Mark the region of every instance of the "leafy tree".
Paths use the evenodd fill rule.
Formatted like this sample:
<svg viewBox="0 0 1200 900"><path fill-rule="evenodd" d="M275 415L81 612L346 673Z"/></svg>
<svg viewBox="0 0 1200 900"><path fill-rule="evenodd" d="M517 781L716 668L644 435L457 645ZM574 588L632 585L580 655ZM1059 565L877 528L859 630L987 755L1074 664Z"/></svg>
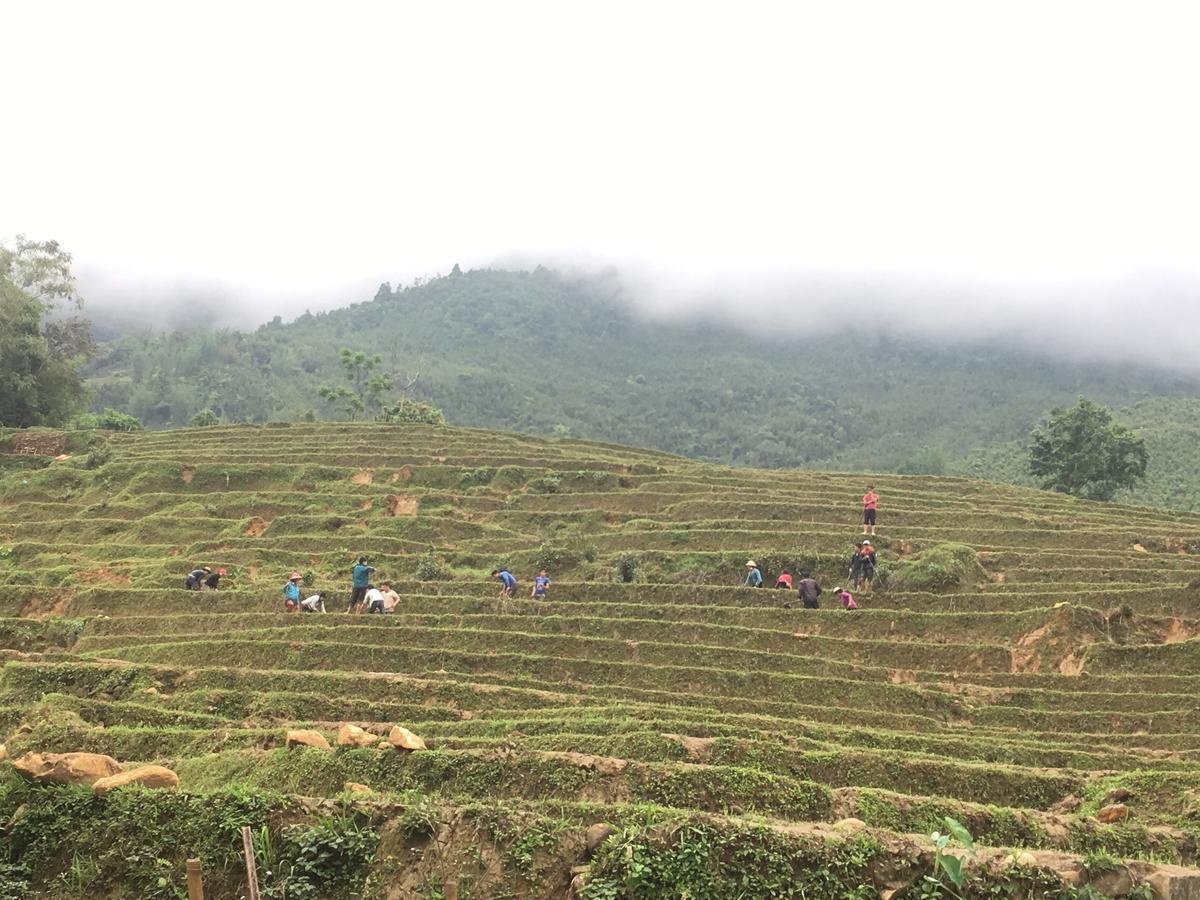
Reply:
<svg viewBox="0 0 1200 900"><path fill-rule="evenodd" d="M946 471L946 461L944 452L939 447L922 447L910 458L898 466L897 470L900 474L917 475L944 475Z"/></svg>
<svg viewBox="0 0 1200 900"><path fill-rule="evenodd" d="M382 406L382 395L393 388L393 375L380 371L382 358L380 354L368 355L361 351L356 352L344 347L340 352L339 361L349 385L325 386L318 387L318 395L337 409L345 413L353 420L359 415L369 411L378 412Z"/></svg>
<svg viewBox="0 0 1200 900"><path fill-rule="evenodd" d="M1049 418L1031 433L1029 472L1042 480L1042 487L1094 500L1110 500L1119 489L1131 487L1145 477L1148 460L1145 442L1126 428L1113 422L1112 411L1081 396L1074 407L1052 409Z"/></svg>
<svg viewBox="0 0 1200 900"><path fill-rule="evenodd" d="M215 426L220 424L220 419L216 413L211 409L207 407L196 412L189 420L189 425L196 427L208 427Z"/></svg>
<svg viewBox="0 0 1200 900"><path fill-rule="evenodd" d="M83 358L93 353L95 348L87 321L63 313L81 305L70 269L71 258L55 241L35 242L18 235L12 247L0 245L0 423L11 426L60 425L82 407L86 393L78 370Z"/></svg>

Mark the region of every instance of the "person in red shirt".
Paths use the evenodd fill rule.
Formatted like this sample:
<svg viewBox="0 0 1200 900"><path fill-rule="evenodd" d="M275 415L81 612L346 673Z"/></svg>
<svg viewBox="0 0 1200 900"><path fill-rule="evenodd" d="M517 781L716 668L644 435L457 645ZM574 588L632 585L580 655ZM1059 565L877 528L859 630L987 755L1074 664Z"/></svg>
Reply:
<svg viewBox="0 0 1200 900"><path fill-rule="evenodd" d="M781 589L792 590L793 582L792 576L789 571L785 569L779 575L775 584L775 588Z"/></svg>
<svg viewBox="0 0 1200 900"><path fill-rule="evenodd" d="M876 532L876 523L877 505L880 497L875 491L873 485L868 485L867 492L863 497L863 506L864 510L863 523L863 534L868 535L875 536Z"/></svg>

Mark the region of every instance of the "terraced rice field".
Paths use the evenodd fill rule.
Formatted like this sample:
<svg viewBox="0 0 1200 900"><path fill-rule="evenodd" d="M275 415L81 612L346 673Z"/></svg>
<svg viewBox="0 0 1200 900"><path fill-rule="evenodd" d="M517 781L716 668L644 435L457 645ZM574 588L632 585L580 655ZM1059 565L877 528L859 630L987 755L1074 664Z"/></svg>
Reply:
<svg viewBox="0 0 1200 900"><path fill-rule="evenodd" d="M5 752L90 752L170 767L181 779L177 791L126 788L95 799L86 786L37 786L8 773L0 798L8 881L41 897L182 897L184 857L203 860L207 897L247 897L239 827L253 827L264 897L992 897L1199 896L1200 687L1200 518L955 479L880 476L879 580L856 611L801 609L792 594L738 587L747 556L760 561L769 584L782 567L814 571L827 589L843 581L858 527L863 475L728 469L629 448L458 429L312 423L110 436L110 456L52 462L8 457L0 471L0 633ZM364 553L402 596L394 616L348 616L349 569ZM958 819L980 847L962 887L938 876L928 834ZM293 568L328 594L328 615L286 614L279 589ZM426 750L336 746L345 723L384 739L397 724L423 738ZM185 593L181 580L195 564L229 569L220 592ZM487 573L506 563L523 582L516 599L501 599ZM320 731L334 749L284 747L291 729ZM545 565L554 581L546 600L527 597L532 574Z"/></svg>

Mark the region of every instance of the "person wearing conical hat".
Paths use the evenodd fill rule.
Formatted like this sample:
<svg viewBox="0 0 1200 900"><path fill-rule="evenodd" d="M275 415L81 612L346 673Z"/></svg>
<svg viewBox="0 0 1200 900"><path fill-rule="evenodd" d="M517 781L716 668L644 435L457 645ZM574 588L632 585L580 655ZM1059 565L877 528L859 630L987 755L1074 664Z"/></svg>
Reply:
<svg viewBox="0 0 1200 900"><path fill-rule="evenodd" d="M761 587L763 579L755 561L752 559L747 561L746 565L747 573L743 585L749 587Z"/></svg>
<svg viewBox="0 0 1200 900"><path fill-rule="evenodd" d="M301 601L301 583L304 577L298 572L293 572L283 587L282 592L285 597L285 607L287 612L293 612L298 608Z"/></svg>

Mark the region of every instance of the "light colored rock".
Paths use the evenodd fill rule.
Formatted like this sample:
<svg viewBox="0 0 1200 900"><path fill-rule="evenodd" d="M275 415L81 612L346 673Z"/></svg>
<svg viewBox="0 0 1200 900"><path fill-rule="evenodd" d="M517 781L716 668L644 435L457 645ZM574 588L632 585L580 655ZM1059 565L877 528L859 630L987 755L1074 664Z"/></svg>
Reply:
<svg viewBox="0 0 1200 900"><path fill-rule="evenodd" d="M1131 792L1127 788L1119 787L1108 792L1102 800L1102 804L1106 806L1124 802L1132 796Z"/></svg>
<svg viewBox="0 0 1200 900"><path fill-rule="evenodd" d="M832 827L839 832L848 833L856 833L865 830L867 826L863 820L856 818L851 817L838 820Z"/></svg>
<svg viewBox="0 0 1200 900"><path fill-rule="evenodd" d="M1024 867L1036 867L1038 864L1037 858L1032 854L1026 851L1013 855L1013 860L1016 865Z"/></svg>
<svg viewBox="0 0 1200 900"><path fill-rule="evenodd" d="M329 751L331 748L326 738L320 733L314 730L302 729L288 730L286 734L286 745L288 749L299 746L305 746Z"/></svg>
<svg viewBox="0 0 1200 900"><path fill-rule="evenodd" d="M419 737L407 729L401 726L395 725L389 730L388 741L390 745L399 749L412 750L426 750L426 743Z"/></svg>
<svg viewBox="0 0 1200 900"><path fill-rule="evenodd" d="M611 825L607 823L596 823L588 828L585 837L586 848L588 856L592 854L611 836L616 833L616 829Z"/></svg>
<svg viewBox="0 0 1200 900"><path fill-rule="evenodd" d="M1082 886L1085 880L1085 872L1080 861L1073 859L1059 860L1052 863L1051 867L1059 877L1067 884L1073 887Z"/></svg>
<svg viewBox="0 0 1200 900"><path fill-rule="evenodd" d="M350 724L344 724L339 727L336 740L338 745L359 748L368 747L376 744L379 738L358 726Z"/></svg>
<svg viewBox="0 0 1200 900"><path fill-rule="evenodd" d="M1069 794L1050 807L1051 811L1061 813L1072 813L1078 810L1082 804L1081 798L1073 794Z"/></svg>
<svg viewBox="0 0 1200 900"><path fill-rule="evenodd" d="M389 741L385 740L381 741L377 744L377 748L383 750L394 749L392 744Z"/></svg>
<svg viewBox="0 0 1200 900"><path fill-rule="evenodd" d="M13 761L14 768L23 776L39 782L62 784L92 784L99 779L120 773L120 765L114 758L105 755L81 752L58 754L45 754L32 752L25 754Z"/></svg>
<svg viewBox="0 0 1200 900"><path fill-rule="evenodd" d="M1090 886L1104 896L1118 897L1127 895L1134 888L1134 880L1132 875L1125 867L1108 872L1090 881Z"/></svg>
<svg viewBox="0 0 1200 900"><path fill-rule="evenodd" d="M0 743L0 761L7 760L9 757L9 755L6 744Z"/></svg>
<svg viewBox="0 0 1200 900"><path fill-rule="evenodd" d="M1127 819L1130 815L1130 810L1124 803L1114 803L1100 809L1096 817L1102 823L1110 824Z"/></svg>
<svg viewBox="0 0 1200 900"><path fill-rule="evenodd" d="M361 794L370 794L375 792L367 785L350 781L344 782L344 790L350 793Z"/></svg>
<svg viewBox="0 0 1200 900"><path fill-rule="evenodd" d="M149 765L122 772L96 780L91 786L94 796L102 796L111 790L136 783L148 788L172 788L178 785L179 779L176 773L165 767L154 765Z"/></svg>

